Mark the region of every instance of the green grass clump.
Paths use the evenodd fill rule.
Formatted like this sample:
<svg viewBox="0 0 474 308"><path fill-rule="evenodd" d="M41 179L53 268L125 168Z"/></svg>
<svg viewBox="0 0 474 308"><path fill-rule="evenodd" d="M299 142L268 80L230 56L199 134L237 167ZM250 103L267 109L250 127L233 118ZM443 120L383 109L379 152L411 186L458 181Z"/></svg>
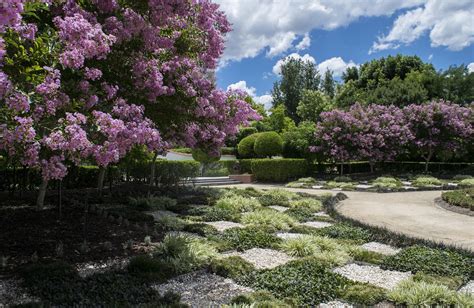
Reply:
<svg viewBox="0 0 474 308"><path fill-rule="evenodd" d="M217 207L213 206L215 207L205 208L204 213L202 216L202 221L228 221L239 222L241 217L241 213L240 212L235 210L236 209L226 209Z"/></svg>
<svg viewBox="0 0 474 308"><path fill-rule="evenodd" d="M386 291L382 288L373 285L367 284L353 284L344 289L341 295L341 299L342 299L354 304L366 306L373 306L386 299L387 297Z"/></svg>
<svg viewBox="0 0 474 308"><path fill-rule="evenodd" d="M362 243L367 242L371 239L371 235L369 231L365 229L359 227L355 227L348 224L340 223L328 227L317 230L319 234L325 236L332 238L352 240L355 242Z"/></svg>
<svg viewBox="0 0 474 308"><path fill-rule="evenodd" d="M313 211L307 208L303 208L301 207L299 208L292 208L288 210L287 209L284 213L292 217L298 221L301 222L305 222L309 221L314 220L315 216Z"/></svg>
<svg viewBox="0 0 474 308"><path fill-rule="evenodd" d="M183 231L189 232L191 233L195 233L201 236L210 236L214 235L219 234L219 231L214 227L210 225L202 223L192 223L185 226L184 225Z"/></svg>
<svg viewBox="0 0 474 308"><path fill-rule="evenodd" d="M353 180L350 177L346 176L338 176L334 178L333 181L336 182L350 182Z"/></svg>
<svg viewBox="0 0 474 308"><path fill-rule="evenodd" d="M442 182L438 179L434 177L430 176L419 176L413 181L412 185L416 187L429 187L438 186L442 185Z"/></svg>
<svg viewBox="0 0 474 308"><path fill-rule="evenodd" d="M281 213L271 209L261 209L253 212L242 214L241 222L246 225L254 226L267 227L272 228L276 230L287 230L298 223L296 220L290 216L284 213Z"/></svg>
<svg viewBox="0 0 474 308"><path fill-rule="evenodd" d="M220 238L225 241L229 243L230 248L241 251L247 250L253 248L272 248L278 245L282 240L267 230L260 227L247 227L245 228L233 228L225 230Z"/></svg>
<svg viewBox="0 0 474 308"><path fill-rule="evenodd" d="M474 188L469 189L458 190L443 192L442 195L442 199L446 202L451 205L457 206L465 208L472 210L474 210Z"/></svg>
<svg viewBox="0 0 474 308"><path fill-rule="evenodd" d="M382 254L372 251L367 250L356 246L354 249L350 250L350 254L352 258L356 261L369 263L378 265L382 264L386 256Z"/></svg>
<svg viewBox="0 0 474 308"><path fill-rule="evenodd" d="M168 197L162 196L145 197L129 198L129 205L134 208L138 210L162 210L176 206L177 202L176 200Z"/></svg>
<svg viewBox="0 0 474 308"><path fill-rule="evenodd" d="M313 255L320 251L319 247L318 247L314 241L313 236L309 235L305 235L295 238L290 238L283 241L280 247L284 252L291 256L298 257L304 257Z"/></svg>
<svg viewBox="0 0 474 308"><path fill-rule="evenodd" d="M377 177L372 183L375 187L384 188L388 188L392 189L397 188L402 186L402 185L401 181L395 178L391 177Z"/></svg>
<svg viewBox="0 0 474 308"><path fill-rule="evenodd" d="M296 306L306 306L313 307L318 305L319 303L336 299L345 285L349 284L349 281L344 277L338 274L334 273L328 268L320 263L319 261L312 258L298 260L292 261L284 265L268 270L258 271L244 277L238 281L243 284L261 290L268 290L276 297L282 299L286 297L296 299Z"/></svg>
<svg viewBox="0 0 474 308"><path fill-rule="evenodd" d="M230 256L230 257L218 259L213 260L210 265L210 271L221 276L235 279L248 274L255 270L253 265L242 258L238 256Z"/></svg>
<svg viewBox="0 0 474 308"><path fill-rule="evenodd" d="M339 188L343 190L353 190L355 189L355 185L351 182L342 182L330 181L324 184L324 188L329 189L334 189Z"/></svg>
<svg viewBox="0 0 474 308"><path fill-rule="evenodd" d="M387 257L381 266L386 269L393 269L401 271L410 271L414 273L421 272L428 274L441 275L439 276L461 277L465 280L469 279L473 269L473 259L462 255L456 252L419 246L413 246L403 250L396 255Z"/></svg>
<svg viewBox="0 0 474 308"><path fill-rule="evenodd" d="M426 306L424 307L435 305L449 306L453 305L457 307L474 307L474 298L472 295L464 294L451 290L447 287L442 285L431 284L424 282L416 282L412 280L402 281L394 290L388 293L388 298L392 301L398 304L402 304L410 306Z"/></svg>
<svg viewBox="0 0 474 308"><path fill-rule="evenodd" d="M230 196L226 196L216 201L215 207L223 210L227 210L235 212L241 212L252 211L261 206L257 199L249 198L237 195L232 195Z"/></svg>
<svg viewBox="0 0 474 308"><path fill-rule="evenodd" d="M462 187L474 187L474 179L472 178L468 179L465 179L460 181L459 184Z"/></svg>
<svg viewBox="0 0 474 308"><path fill-rule="evenodd" d="M282 189L270 189L272 190L265 191L263 195L258 198L258 199L263 206L279 205L280 206L289 206L291 200L296 200L301 198L298 194Z"/></svg>
<svg viewBox="0 0 474 308"><path fill-rule="evenodd" d="M303 208L311 210L313 213L321 211L322 207L322 202L319 200L311 198L303 198L303 199L291 201L288 205L292 208Z"/></svg>
<svg viewBox="0 0 474 308"><path fill-rule="evenodd" d="M231 305L225 305L221 307L226 308L233 308L237 307L242 308L248 307L255 308L292 308L296 306L294 299L290 298L284 298L283 300L279 300L268 291L258 291L251 293L247 294L243 294L235 297L231 300Z"/></svg>
<svg viewBox="0 0 474 308"><path fill-rule="evenodd" d="M447 287L452 290L456 290L460 288L463 283L463 278L454 276L454 277L441 276L437 275L432 275L426 274L422 272L418 272L411 278L416 282L424 282L430 284L436 284L443 285Z"/></svg>
<svg viewBox="0 0 474 308"><path fill-rule="evenodd" d="M186 225L186 221L180 218L172 216L164 215L155 220L156 222L156 226L159 230L166 231L182 231Z"/></svg>

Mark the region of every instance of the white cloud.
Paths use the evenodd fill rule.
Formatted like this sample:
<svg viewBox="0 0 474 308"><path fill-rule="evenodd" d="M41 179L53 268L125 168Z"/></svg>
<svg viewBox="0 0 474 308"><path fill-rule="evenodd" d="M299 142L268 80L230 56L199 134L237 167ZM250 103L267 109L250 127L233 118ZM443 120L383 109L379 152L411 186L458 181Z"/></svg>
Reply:
<svg viewBox="0 0 474 308"><path fill-rule="evenodd" d="M266 110L269 110L272 106L272 96L268 94L263 95L261 96L257 96L256 93L256 88L247 86L247 85L246 81L242 80L228 86L226 90L241 90L247 92L253 99L256 102L264 105Z"/></svg>
<svg viewBox="0 0 474 308"><path fill-rule="evenodd" d="M295 46L296 49L302 51L300 50L304 50L310 47L311 43L311 39L309 35L310 34L305 34L305 35L301 41Z"/></svg>
<svg viewBox="0 0 474 308"><path fill-rule="evenodd" d="M431 54L428 56L428 60L431 61L433 58L433 54Z"/></svg>
<svg viewBox="0 0 474 308"><path fill-rule="evenodd" d="M444 46L451 50L457 51L469 46L474 43L474 1L470 0L458 0L454 1L440 0L428 0L424 6L414 9L408 11L396 19L389 33L385 36L381 36L374 43L368 54L387 49L396 49L402 44L409 44L428 33L433 47Z"/></svg>
<svg viewBox="0 0 474 308"><path fill-rule="evenodd" d="M346 62L340 57L333 57L322 62L317 66L320 73L323 74L328 70L332 71L334 76L336 77L340 77L345 72L348 67L354 67L359 66L352 61Z"/></svg>
<svg viewBox="0 0 474 308"><path fill-rule="evenodd" d="M307 61L311 62L312 63L316 63L316 61L313 57L308 54L306 54L302 56L297 53L293 53L277 61L275 65L273 67L272 71L275 75L279 75L281 72L281 66L287 62L291 58L296 59L300 59L306 62Z"/></svg>
<svg viewBox="0 0 474 308"><path fill-rule="evenodd" d="M231 60L239 60L254 57L265 51L268 56L276 56L294 48L296 38L305 35L314 29L322 29L329 30L345 26L364 16L389 16L399 9L416 7L428 0L376 0L354 1L348 5L347 0L314 0L310 1L290 0L283 1L279 0L217 0L223 10L232 24L233 30L226 39L226 49L222 60L224 64ZM299 47L304 47L305 43Z"/></svg>
<svg viewBox="0 0 474 308"><path fill-rule="evenodd" d="M472 63L468 64L467 69L468 67L468 72L470 73L474 73L474 62L470 62Z"/></svg>

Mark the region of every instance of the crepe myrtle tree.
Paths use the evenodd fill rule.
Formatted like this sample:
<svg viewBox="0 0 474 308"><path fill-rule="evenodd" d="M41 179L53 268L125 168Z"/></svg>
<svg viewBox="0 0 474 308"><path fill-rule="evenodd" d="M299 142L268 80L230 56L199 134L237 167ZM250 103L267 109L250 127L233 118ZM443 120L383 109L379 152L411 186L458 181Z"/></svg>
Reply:
<svg viewBox="0 0 474 308"><path fill-rule="evenodd" d="M428 171L429 163L434 156L447 151L452 153L462 150L463 146L471 144L474 140L474 119L473 104L467 107L462 107L458 105L442 101L435 101L421 105L412 104L403 109L406 124L414 138L410 144L414 151L418 152L421 157L425 160L425 171Z"/></svg>
<svg viewBox="0 0 474 308"><path fill-rule="evenodd" d="M144 1L86 0L82 1L22 0L6 0L7 4L0 7L0 107L1 111L0 134L0 150L10 161L41 170L43 181L38 194L37 207L42 207L49 180L60 180L66 176L69 164L78 164L85 159L92 159L104 170L109 165L117 162L136 145L145 145L150 151L163 152L172 144L185 144L189 146L205 148L210 153L218 153L217 148L223 144L226 137L237 132L238 126L258 117L243 99L240 93L227 93L216 89L209 76L223 50L224 36L231 29L225 15L211 1L176 1L154 0Z"/></svg>

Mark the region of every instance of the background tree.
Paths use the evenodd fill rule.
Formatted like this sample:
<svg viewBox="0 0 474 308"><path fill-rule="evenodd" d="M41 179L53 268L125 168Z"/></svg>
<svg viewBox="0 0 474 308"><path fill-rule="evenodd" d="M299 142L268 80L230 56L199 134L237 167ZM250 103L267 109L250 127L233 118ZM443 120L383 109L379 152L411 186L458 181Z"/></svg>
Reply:
<svg viewBox="0 0 474 308"><path fill-rule="evenodd" d="M303 90L302 98L298 105L297 110L297 114L302 121L311 121L316 122L319 118L320 113L324 111L328 111L332 109L333 105L331 100L326 95L319 91L309 90Z"/></svg>
<svg viewBox="0 0 474 308"><path fill-rule="evenodd" d="M315 135L316 126L315 122L309 121L301 121L298 126L291 129L285 131L282 136L284 144L283 145L283 156L287 158L304 158L311 161L319 157L314 153L310 152L309 147L315 143L314 139Z"/></svg>
<svg viewBox="0 0 474 308"><path fill-rule="evenodd" d="M300 120L296 112L298 104L301 99L302 92L306 89L313 90L317 90L320 82L320 77L314 64L309 61L304 61L300 59L288 58L286 62L281 67L281 79L275 83L272 91L273 103L275 107L281 105L285 106L287 115L298 124L299 120Z"/></svg>
<svg viewBox="0 0 474 308"><path fill-rule="evenodd" d="M323 80L321 84L321 88L322 92L330 98L332 99L334 97L335 93L335 88L336 88L334 79L332 71L328 69L325 73L324 76Z"/></svg>
<svg viewBox="0 0 474 308"><path fill-rule="evenodd" d="M295 123L290 117L286 116L286 111L284 105L277 105L270 110L271 114L266 118L262 121L264 126L265 130L272 130L280 133L293 127L295 127Z"/></svg>

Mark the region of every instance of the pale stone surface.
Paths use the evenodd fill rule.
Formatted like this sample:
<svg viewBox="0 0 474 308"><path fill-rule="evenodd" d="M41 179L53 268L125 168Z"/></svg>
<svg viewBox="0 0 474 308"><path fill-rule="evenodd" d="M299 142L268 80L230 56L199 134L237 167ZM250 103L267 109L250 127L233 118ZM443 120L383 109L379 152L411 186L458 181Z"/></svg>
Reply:
<svg viewBox="0 0 474 308"><path fill-rule="evenodd" d="M314 189L322 189L323 187L323 185L315 185L311 187Z"/></svg>
<svg viewBox="0 0 474 308"><path fill-rule="evenodd" d="M245 226L243 224L227 221L218 221L214 222L204 222L202 223L210 225L214 227L220 232L222 232L228 229L235 228L241 228Z"/></svg>
<svg viewBox="0 0 474 308"><path fill-rule="evenodd" d="M233 252L222 254L225 256L239 256L255 266L255 268L260 269L270 269L284 264L295 259L291 257L284 253L273 249L252 248L243 252Z"/></svg>
<svg viewBox="0 0 474 308"><path fill-rule="evenodd" d="M322 308L351 308L355 306L342 302L338 301L332 301L327 303L322 303L317 307Z"/></svg>
<svg viewBox="0 0 474 308"><path fill-rule="evenodd" d="M276 236L280 238L285 240L286 239L293 239L301 237L306 235L307 234L295 233L290 233L280 232L282 233L277 233Z"/></svg>
<svg viewBox="0 0 474 308"><path fill-rule="evenodd" d="M332 223L317 221L311 221L309 222L305 222L300 225L307 226L315 228L323 228L328 227L333 225Z"/></svg>
<svg viewBox="0 0 474 308"><path fill-rule="evenodd" d="M285 207L276 205L271 205L273 206L269 206L267 207L278 211L279 212L283 212L289 209L287 208L289 207Z"/></svg>
<svg viewBox="0 0 474 308"><path fill-rule="evenodd" d="M322 212L321 212L314 213L314 216L321 217L330 217L330 215L326 213Z"/></svg>
<svg viewBox="0 0 474 308"><path fill-rule="evenodd" d="M390 290L396 287L401 281L408 279L412 276L411 272L400 272L396 271L384 270L377 266L365 265L360 265L352 263L335 269L333 271L346 277L351 280L352 280L364 283L369 283Z"/></svg>
<svg viewBox="0 0 474 308"><path fill-rule="evenodd" d="M460 287L459 292L462 292L474 295L474 280L471 280L465 285L461 288Z"/></svg>
<svg viewBox="0 0 474 308"><path fill-rule="evenodd" d="M362 245L361 246L362 248L366 250L376 252L385 255L395 255L402 250L395 247L381 243L375 242L370 242Z"/></svg>
<svg viewBox="0 0 474 308"><path fill-rule="evenodd" d="M357 189L368 189L374 187L373 185L359 184L355 186Z"/></svg>

